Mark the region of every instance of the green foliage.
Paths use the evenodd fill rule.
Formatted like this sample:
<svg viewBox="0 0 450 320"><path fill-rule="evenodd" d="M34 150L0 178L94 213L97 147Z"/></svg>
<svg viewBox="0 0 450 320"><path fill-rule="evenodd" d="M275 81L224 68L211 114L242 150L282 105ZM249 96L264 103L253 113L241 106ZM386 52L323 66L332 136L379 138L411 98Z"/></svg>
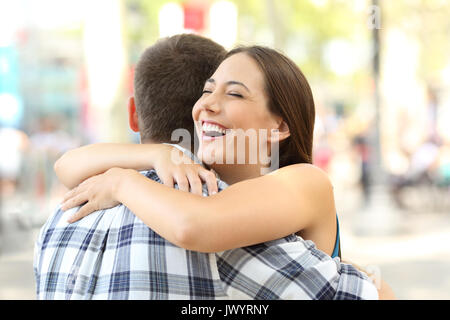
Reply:
<svg viewBox="0 0 450 320"><path fill-rule="evenodd" d="M158 17L159 11L162 6L170 1L164 0L126 0L124 5L126 24L126 39L129 50L130 60L131 63L135 63L143 50L157 40L159 36ZM172 0L169 2L181 3L181 0Z"/></svg>
<svg viewBox="0 0 450 320"><path fill-rule="evenodd" d="M384 27L387 29L398 28L408 36L418 41L421 47L418 75L425 79L436 78L438 74L449 62L450 43L449 39L450 29L450 4L448 1L432 0L420 0L416 1L400 0L387 2L384 11L385 22Z"/></svg>
<svg viewBox="0 0 450 320"><path fill-rule="evenodd" d="M272 46L284 52L297 62L310 81L348 89L341 92L349 101L371 93L371 51L366 51L366 63L353 73L345 76L335 74L326 64L323 58L324 48L333 40L337 39L347 41L352 44L359 44L371 48L371 31L367 25L371 0L366 1L366 8L354 9L355 1L333 0L324 1L324 5L317 5L311 0L229 0L236 4L239 13L238 30L238 43L247 44L257 43ZM418 40L421 46L419 77L432 78L448 63L448 54L450 50L450 42L448 38L450 31L450 6L448 2L437 0L402 0L388 1L379 0L382 7L381 34L382 45L384 35L392 28L399 28ZM131 63L136 61L141 51L158 39L158 13L161 6L170 1L164 0L125 0L126 16L135 21L127 27L127 39ZM183 3L189 1L173 0L173 2ZM361 52L354 55L361 56Z"/></svg>

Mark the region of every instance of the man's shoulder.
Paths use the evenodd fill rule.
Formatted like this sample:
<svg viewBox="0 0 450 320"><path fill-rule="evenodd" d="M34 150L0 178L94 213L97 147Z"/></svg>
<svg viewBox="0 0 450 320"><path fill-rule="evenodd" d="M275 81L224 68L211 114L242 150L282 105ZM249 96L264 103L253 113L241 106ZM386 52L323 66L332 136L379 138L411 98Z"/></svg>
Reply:
<svg viewBox="0 0 450 320"><path fill-rule="evenodd" d="M243 293L246 298L263 299L376 299L373 285L362 273L348 265L342 264L338 258L332 258L318 249L312 241L303 239L295 234L279 239L250 246L217 253L219 269L230 289L230 296L236 294L239 298ZM233 279L227 280L227 273L233 274ZM246 283L245 287L236 284L240 283Z"/></svg>
<svg viewBox="0 0 450 320"><path fill-rule="evenodd" d="M70 216L79 210L81 206L76 207L66 211L61 210L61 204L58 205L41 228L41 236L44 231L59 229L67 229L69 228L73 230L77 229L96 228L111 227L112 219L117 215L121 223L130 222L131 217L136 217L127 207L122 204L120 204L114 207L95 211L73 224L69 224L67 220ZM141 174L154 181L161 182L155 170L145 170L140 172ZM108 223L101 223L101 221L106 222Z"/></svg>

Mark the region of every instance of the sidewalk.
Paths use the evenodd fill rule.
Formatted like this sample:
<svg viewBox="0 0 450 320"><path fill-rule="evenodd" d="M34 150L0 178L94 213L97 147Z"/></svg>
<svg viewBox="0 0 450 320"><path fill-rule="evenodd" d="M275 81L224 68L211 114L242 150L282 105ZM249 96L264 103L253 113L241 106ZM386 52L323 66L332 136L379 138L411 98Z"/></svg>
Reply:
<svg viewBox="0 0 450 320"><path fill-rule="evenodd" d="M34 241L38 235L39 229L30 227L22 224L15 220L5 220L2 229L3 234L0 234L0 269L0 299L24 299L26 300L35 299L35 284L33 269L33 259Z"/></svg>
<svg viewBox="0 0 450 320"><path fill-rule="evenodd" d="M28 250L17 254L9 254L0 256L0 300L34 300L36 296L35 291L33 268L33 250Z"/></svg>
<svg viewBox="0 0 450 320"><path fill-rule="evenodd" d="M391 286L398 299L450 299L450 213L404 213L400 218L402 230L394 234L388 235L360 235L358 231L358 225L361 215L365 214L364 210L340 215L342 252L344 260L348 260L362 266L374 266L379 268L381 277Z"/></svg>

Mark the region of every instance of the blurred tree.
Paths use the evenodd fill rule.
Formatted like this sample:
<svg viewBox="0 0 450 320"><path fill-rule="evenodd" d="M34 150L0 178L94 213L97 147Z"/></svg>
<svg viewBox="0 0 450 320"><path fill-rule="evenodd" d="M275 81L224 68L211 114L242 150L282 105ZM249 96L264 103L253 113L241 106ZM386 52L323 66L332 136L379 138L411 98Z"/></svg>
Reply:
<svg viewBox="0 0 450 320"><path fill-rule="evenodd" d="M365 16L355 11L350 1L324 1L324 5L319 5L312 1L305 1L287 0L283 1L267 0L263 1L257 0L232 0L238 8L239 16L239 43L258 43L272 46L283 51L287 51L297 42L299 51L305 51L301 56L306 56L302 64L303 68L315 76L322 77L333 77L332 72L323 66L322 55L323 47L330 41L337 38L344 38L350 41L354 38L355 30L363 28L367 29L365 25ZM127 0L126 3L128 23L127 32L128 45L132 48L143 48L154 42L159 37L158 24L158 13L162 5L170 1L164 0ZM186 2L181 0L174 0L169 2L181 3Z"/></svg>
<svg viewBox="0 0 450 320"><path fill-rule="evenodd" d="M127 45L129 49L129 55L130 63L134 64L138 59L144 49L155 42L159 37L159 25L158 16L160 8L169 1L165 0L154 0L150 1L146 0L127 0L125 3L125 19L127 20L126 37ZM171 0L170 2L181 3L184 1L176 0Z"/></svg>
<svg viewBox="0 0 450 320"><path fill-rule="evenodd" d="M439 0L423 0L413 1L401 0L399 1L386 1L384 8L386 20L382 28L399 28L408 35L418 40L421 45L421 54L419 64L418 76L425 80L436 79L439 73L449 62L450 43L449 39L450 33L450 2Z"/></svg>
<svg viewBox="0 0 450 320"><path fill-rule="evenodd" d="M364 98L370 95L371 85L371 70L370 31L367 25L369 2L356 8L354 1L305 1L287 0L283 1L267 0L263 1L253 0L234 0L239 12L239 43L264 44L278 49L285 53L297 63L310 81L312 86L325 86L326 95L330 101L337 100L342 100L346 112ZM335 65L355 65L351 71L346 74L339 74L329 66L327 59L333 59ZM330 45L336 42L346 49L339 55L334 53ZM338 61L341 57L347 61Z"/></svg>

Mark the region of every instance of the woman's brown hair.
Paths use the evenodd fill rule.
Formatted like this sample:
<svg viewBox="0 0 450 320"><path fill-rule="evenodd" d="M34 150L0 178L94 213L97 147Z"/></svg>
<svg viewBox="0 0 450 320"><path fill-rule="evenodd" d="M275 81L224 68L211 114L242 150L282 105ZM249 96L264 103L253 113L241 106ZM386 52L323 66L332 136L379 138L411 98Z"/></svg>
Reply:
<svg viewBox="0 0 450 320"><path fill-rule="evenodd" d="M268 108L274 114L280 116L287 124L291 135L286 139L280 142L279 149L279 167L283 167L295 163L312 163L313 134L315 119L315 107L311 89L304 75L295 63L287 57L273 49L260 46L250 46L246 47L239 47L232 50L227 54L226 58L238 53L245 53L256 61L264 75L265 81L265 89L268 100Z"/></svg>

